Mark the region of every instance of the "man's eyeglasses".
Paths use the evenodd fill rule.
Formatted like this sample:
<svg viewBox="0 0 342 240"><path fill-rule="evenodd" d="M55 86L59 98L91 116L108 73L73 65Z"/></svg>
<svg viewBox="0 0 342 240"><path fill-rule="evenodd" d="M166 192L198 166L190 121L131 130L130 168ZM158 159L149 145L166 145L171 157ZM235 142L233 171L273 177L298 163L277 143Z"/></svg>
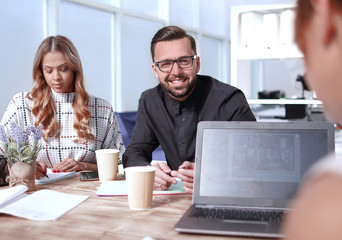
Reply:
<svg viewBox="0 0 342 240"><path fill-rule="evenodd" d="M190 68L193 64L193 60L197 58L197 55L193 55L195 56L187 56L181 57L175 60L166 60L155 62L154 63L159 69L162 72L171 72L172 69L175 62L181 68Z"/></svg>

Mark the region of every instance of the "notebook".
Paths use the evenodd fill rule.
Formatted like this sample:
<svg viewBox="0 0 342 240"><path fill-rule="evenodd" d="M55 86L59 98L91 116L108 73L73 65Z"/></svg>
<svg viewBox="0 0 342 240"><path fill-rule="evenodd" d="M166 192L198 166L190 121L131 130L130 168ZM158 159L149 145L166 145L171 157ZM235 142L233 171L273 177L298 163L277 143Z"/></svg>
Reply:
<svg viewBox="0 0 342 240"><path fill-rule="evenodd" d="M42 190L36 191L31 194L25 194L28 188L23 185L18 185L13 187L2 190L0 190L0 213L4 213L19 217L35 220L43 221L44 220L57 220L88 198L88 196L69 194L51 190Z"/></svg>
<svg viewBox="0 0 342 240"><path fill-rule="evenodd" d="M67 172L53 173L51 169L47 169L47 176L49 177L43 177L39 179L36 179L35 182L38 185L48 184L60 181L67 179L72 178L77 176L77 173L75 171L71 172Z"/></svg>
<svg viewBox="0 0 342 240"><path fill-rule="evenodd" d="M101 197L106 196L127 196L128 194L127 192L126 181L106 181L102 182L96 193L97 195ZM160 191L156 190L153 191L153 195L175 195L186 194L180 179L176 178L177 182L176 184L172 184L167 190Z"/></svg>
<svg viewBox="0 0 342 240"><path fill-rule="evenodd" d="M296 192L303 176L310 166L320 158L334 150L334 129L333 124L322 122L200 122L198 126L196 141L194 189L192 205L174 227L176 231L187 233L194 233L228 235L254 237L284 237L280 232L281 220L278 216L289 210L288 206L289 202ZM202 215L211 213L217 216L202 217Z"/></svg>

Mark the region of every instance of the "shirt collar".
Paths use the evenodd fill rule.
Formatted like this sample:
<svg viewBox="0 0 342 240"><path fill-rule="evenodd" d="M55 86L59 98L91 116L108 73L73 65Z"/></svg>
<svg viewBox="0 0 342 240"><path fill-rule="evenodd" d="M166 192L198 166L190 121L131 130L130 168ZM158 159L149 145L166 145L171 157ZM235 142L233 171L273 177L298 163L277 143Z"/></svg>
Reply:
<svg viewBox="0 0 342 240"><path fill-rule="evenodd" d="M52 97L55 103L56 102L65 102L72 103L75 95L75 92L67 93L58 93L56 92L51 89Z"/></svg>

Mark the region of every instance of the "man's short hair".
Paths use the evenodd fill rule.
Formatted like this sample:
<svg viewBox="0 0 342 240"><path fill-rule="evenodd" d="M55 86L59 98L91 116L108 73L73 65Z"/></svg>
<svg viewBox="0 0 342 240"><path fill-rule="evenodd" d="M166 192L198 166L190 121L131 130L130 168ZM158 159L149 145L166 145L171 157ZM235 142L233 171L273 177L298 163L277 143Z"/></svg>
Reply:
<svg viewBox="0 0 342 240"><path fill-rule="evenodd" d="M179 27L175 26L167 26L162 28L156 33L152 39L151 44L151 49L150 47L152 59L154 62L154 54L155 46L158 42L165 41L169 41L176 40L184 38L188 38L190 41L191 47L195 54L197 54L196 47L196 43L194 38L190 35L186 33L186 31Z"/></svg>

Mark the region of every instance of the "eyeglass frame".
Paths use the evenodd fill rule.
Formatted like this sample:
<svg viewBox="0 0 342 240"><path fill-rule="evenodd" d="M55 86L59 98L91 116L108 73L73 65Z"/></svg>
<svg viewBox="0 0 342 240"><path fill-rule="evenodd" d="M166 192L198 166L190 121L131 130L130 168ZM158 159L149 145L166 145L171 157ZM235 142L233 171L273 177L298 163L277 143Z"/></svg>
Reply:
<svg viewBox="0 0 342 240"><path fill-rule="evenodd" d="M188 67L184 67L187 68L189 68L193 66L194 59L195 60L196 60L198 56L196 55L192 55L194 56L185 56L179 57L179 58L174 60L168 59L156 62L152 62L158 67L158 69L162 72L168 73L172 71L174 64L175 63L177 63L178 67L182 69L183 69L185 68L181 66L180 66L178 62L180 59L185 58L191 58L192 61L190 66ZM167 62L165 61L172 61L172 65L170 70L169 71L165 71L161 70L159 64L163 62Z"/></svg>

